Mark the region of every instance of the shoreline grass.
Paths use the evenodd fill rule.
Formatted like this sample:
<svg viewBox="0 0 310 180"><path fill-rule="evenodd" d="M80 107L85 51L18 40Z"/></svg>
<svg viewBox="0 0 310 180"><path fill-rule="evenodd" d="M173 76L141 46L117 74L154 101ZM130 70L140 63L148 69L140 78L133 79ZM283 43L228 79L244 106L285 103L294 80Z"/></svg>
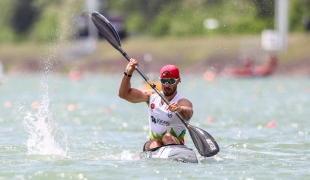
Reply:
<svg viewBox="0 0 310 180"><path fill-rule="evenodd" d="M268 53L261 49L260 42L260 35L255 35L251 36L211 36L205 37L175 38L171 37L163 38L141 37L130 37L122 41L122 47L129 56L135 58L140 61L140 65L145 68L149 65L154 67L158 67L168 62L177 64L182 69L192 65L200 66L205 65L212 61L216 61L216 58L223 59L222 63L229 63L238 65L246 56L252 56L260 61ZM76 41L48 45L46 44L24 43L16 44L0 44L0 60L3 64L6 73L15 73L19 71L26 72L36 71L41 67L35 67L40 65L43 58L52 61L57 61L57 72L67 73L70 69L78 67L87 71L99 73L110 72L117 69L124 59L120 53L116 50L105 40L99 40L96 49L92 54L85 54L81 53L84 46ZM277 53L279 64L290 62L297 62L310 58L310 34L304 33L290 34L288 38L288 49ZM144 60L145 54L152 58L151 62ZM123 69L126 64L122 64ZM101 65L103 63L106 65Z"/></svg>

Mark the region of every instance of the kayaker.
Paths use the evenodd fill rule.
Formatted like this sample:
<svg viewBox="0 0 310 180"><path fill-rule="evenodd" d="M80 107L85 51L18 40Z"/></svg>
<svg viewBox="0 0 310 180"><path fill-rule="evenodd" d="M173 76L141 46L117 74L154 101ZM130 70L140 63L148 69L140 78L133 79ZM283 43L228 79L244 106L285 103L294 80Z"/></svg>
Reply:
<svg viewBox="0 0 310 180"><path fill-rule="evenodd" d="M149 120L150 136L150 140L145 143L142 150L149 150L163 145L174 144L184 144L184 137L186 133L186 127L180 120L174 112L178 112L185 120L190 120L193 114L193 108L192 104L188 99L184 98L181 94L177 92L177 87L181 80L179 70L175 65L167 65L161 68L159 76L162 90L161 91L165 98L170 102L169 106L165 103L157 93L152 89L142 91L131 87L130 81L133 74L136 66L139 66L138 62L134 59L130 59L130 61L127 66L120 84L119 91L119 97L124 99L132 103L146 102L148 106L149 112Z"/></svg>

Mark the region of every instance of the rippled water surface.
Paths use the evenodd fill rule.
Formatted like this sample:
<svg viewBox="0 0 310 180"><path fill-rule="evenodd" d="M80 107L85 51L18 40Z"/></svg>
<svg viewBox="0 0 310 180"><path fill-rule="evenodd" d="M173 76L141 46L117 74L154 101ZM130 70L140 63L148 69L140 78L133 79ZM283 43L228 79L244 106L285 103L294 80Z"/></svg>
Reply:
<svg viewBox="0 0 310 180"><path fill-rule="evenodd" d="M274 77L258 79L220 79L212 83L205 82L201 77L184 75L178 91L193 102L194 108L194 115L190 123L207 131L216 139L221 149L220 153L211 158L202 158L198 154L199 164L191 164L146 160L134 160L141 150L144 143L147 139L148 132L147 109L146 104L131 104L117 97L119 81L123 74L116 76L84 76L79 82L72 82L65 76L43 76L39 75L23 76L8 76L0 88L0 179L203 179L310 179L310 140L309 135L310 123L310 78L291 78ZM143 79L136 73L132 78L132 85L137 88L143 84ZM188 146L195 149L188 133L186 140Z"/></svg>

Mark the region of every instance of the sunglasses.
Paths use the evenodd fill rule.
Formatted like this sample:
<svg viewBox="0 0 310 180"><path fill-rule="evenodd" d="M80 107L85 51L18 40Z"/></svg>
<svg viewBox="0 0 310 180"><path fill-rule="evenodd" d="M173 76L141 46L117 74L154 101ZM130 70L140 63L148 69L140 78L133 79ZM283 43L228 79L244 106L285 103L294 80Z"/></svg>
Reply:
<svg viewBox="0 0 310 180"><path fill-rule="evenodd" d="M161 84L164 84L169 83L167 84L172 85L176 84L176 83L178 79L174 79L172 78L170 79L160 79Z"/></svg>

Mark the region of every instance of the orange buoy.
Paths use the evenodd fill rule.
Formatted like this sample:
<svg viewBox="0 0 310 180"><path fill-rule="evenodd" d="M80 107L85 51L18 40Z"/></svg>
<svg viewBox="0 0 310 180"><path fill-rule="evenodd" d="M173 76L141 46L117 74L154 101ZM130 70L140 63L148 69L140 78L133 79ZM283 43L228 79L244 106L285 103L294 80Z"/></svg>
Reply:
<svg viewBox="0 0 310 180"><path fill-rule="evenodd" d="M36 101L32 103L31 106L33 109L37 109L39 106L39 102Z"/></svg>
<svg viewBox="0 0 310 180"><path fill-rule="evenodd" d="M12 107L12 103L9 101L7 101L4 103L4 107L7 108L11 108Z"/></svg>
<svg viewBox="0 0 310 180"><path fill-rule="evenodd" d="M67 106L67 109L70 111L74 111L76 108L74 104L71 104Z"/></svg>

